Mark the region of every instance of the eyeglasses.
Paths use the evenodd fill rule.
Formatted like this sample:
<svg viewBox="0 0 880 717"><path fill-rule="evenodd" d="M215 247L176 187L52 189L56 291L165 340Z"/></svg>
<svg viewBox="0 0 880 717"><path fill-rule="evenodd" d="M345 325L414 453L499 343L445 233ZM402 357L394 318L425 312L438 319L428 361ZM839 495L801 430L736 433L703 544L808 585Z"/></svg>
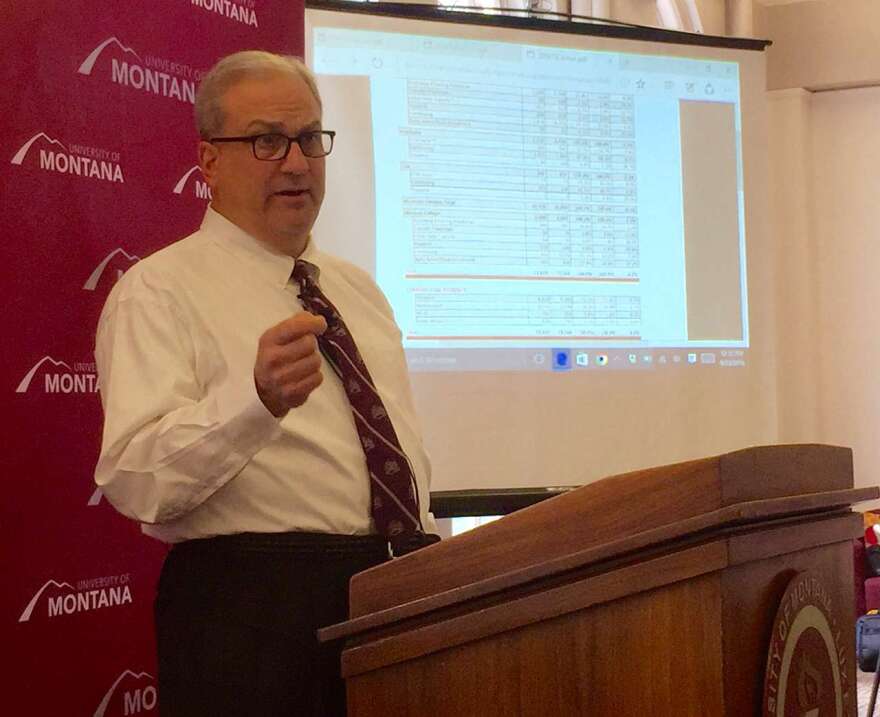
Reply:
<svg viewBox="0 0 880 717"><path fill-rule="evenodd" d="M247 142L251 144L254 157L258 160L265 161L284 160L288 155L293 143L298 144L304 156L311 158L319 158L327 155L331 152L336 132L325 130L309 130L292 137L279 133L268 133L249 136L227 137L217 137L209 139L209 143Z"/></svg>

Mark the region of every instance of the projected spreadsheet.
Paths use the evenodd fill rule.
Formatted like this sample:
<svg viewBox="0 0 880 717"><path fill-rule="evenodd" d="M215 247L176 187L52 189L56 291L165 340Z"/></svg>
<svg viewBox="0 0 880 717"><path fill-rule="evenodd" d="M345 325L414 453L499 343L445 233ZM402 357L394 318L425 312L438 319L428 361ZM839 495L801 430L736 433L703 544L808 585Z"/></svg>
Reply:
<svg viewBox="0 0 880 717"><path fill-rule="evenodd" d="M734 177L724 192L738 192L739 89L736 63L322 28L315 34L314 65L319 74L368 77L375 200L375 276L394 309L407 350L505 350L511 348L618 346L748 345L743 330L746 318L743 235L737 217L723 219L729 249L717 266L731 266L724 284L726 326L718 332L706 300L716 301L717 285L686 274L686 249L703 263L712 241L701 225L702 215L685 207L684 184L709 197L716 191L714 176ZM682 130L685 121L719 139L719 145L731 149L723 171L706 174L699 154L685 152Z"/></svg>
<svg viewBox="0 0 880 717"><path fill-rule="evenodd" d="M633 98L622 94L506 87L502 85L434 80L410 80L406 82L407 124L399 129L406 140L402 171L409 176L408 190L402 198L403 215L411 220L411 265L407 279L449 279L490 281L584 279L577 295L562 296L539 289L526 293L489 292L465 286L454 292L425 289L413 291L414 313L407 335L412 341L449 339L638 338L640 321L638 296L590 296L586 283L590 278L637 280L639 257Z"/></svg>
<svg viewBox="0 0 880 717"><path fill-rule="evenodd" d="M625 95L543 90L510 91L503 87L451 82L408 81L407 94L409 124L400 130L407 137L407 158L401 168L409 174L409 194L403 198L403 213L412 220L413 270L410 277L446 266L453 274L470 269L489 275L553 276L637 276L639 257L635 154L632 98Z"/></svg>
<svg viewBox="0 0 880 717"><path fill-rule="evenodd" d="M636 338L640 324L640 302L637 296L591 296L582 294L561 296L556 293L540 294L511 294L474 291L449 291L422 289L413 293L417 326L434 333L419 338L431 339L439 337L462 338L484 335L489 337L502 335L511 338L574 339L618 337L629 332L628 338Z"/></svg>

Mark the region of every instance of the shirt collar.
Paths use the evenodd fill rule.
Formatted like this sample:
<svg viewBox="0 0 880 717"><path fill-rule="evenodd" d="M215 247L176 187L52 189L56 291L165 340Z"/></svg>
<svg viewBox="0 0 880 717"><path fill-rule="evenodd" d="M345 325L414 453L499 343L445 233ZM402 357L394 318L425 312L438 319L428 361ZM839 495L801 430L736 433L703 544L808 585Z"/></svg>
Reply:
<svg viewBox="0 0 880 717"><path fill-rule="evenodd" d="M215 210L208 205L200 230L206 231L213 240L239 258L255 268L272 283L283 288L289 281L295 262L295 258L277 251L272 247L258 240ZM320 262L320 252L315 248L311 235L299 258L319 267Z"/></svg>

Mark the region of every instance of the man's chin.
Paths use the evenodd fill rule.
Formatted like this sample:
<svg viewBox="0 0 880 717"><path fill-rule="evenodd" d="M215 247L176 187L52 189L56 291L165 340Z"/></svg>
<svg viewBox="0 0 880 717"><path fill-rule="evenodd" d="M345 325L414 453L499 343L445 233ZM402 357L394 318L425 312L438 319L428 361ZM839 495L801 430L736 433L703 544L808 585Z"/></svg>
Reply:
<svg viewBox="0 0 880 717"><path fill-rule="evenodd" d="M297 255L304 249L308 242L309 235L313 222L297 222L295 223L278 223L270 226L270 230L275 239L274 243L282 248L287 253Z"/></svg>

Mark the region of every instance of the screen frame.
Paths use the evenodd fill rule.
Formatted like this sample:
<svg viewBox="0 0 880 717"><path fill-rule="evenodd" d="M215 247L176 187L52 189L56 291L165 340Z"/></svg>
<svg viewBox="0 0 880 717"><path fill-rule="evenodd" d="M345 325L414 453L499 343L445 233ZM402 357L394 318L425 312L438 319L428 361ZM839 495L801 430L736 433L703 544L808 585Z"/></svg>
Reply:
<svg viewBox="0 0 880 717"><path fill-rule="evenodd" d="M743 50L762 51L772 44L771 40L706 35L603 20L591 22L575 22L564 15L559 19L547 19L539 17L524 17L506 13L527 12L523 10L497 9L490 14L464 9L450 9L431 4L384 2L353 2L349 0L306 0L304 8L348 13L464 24L493 26L503 28L583 35L620 39Z"/></svg>

